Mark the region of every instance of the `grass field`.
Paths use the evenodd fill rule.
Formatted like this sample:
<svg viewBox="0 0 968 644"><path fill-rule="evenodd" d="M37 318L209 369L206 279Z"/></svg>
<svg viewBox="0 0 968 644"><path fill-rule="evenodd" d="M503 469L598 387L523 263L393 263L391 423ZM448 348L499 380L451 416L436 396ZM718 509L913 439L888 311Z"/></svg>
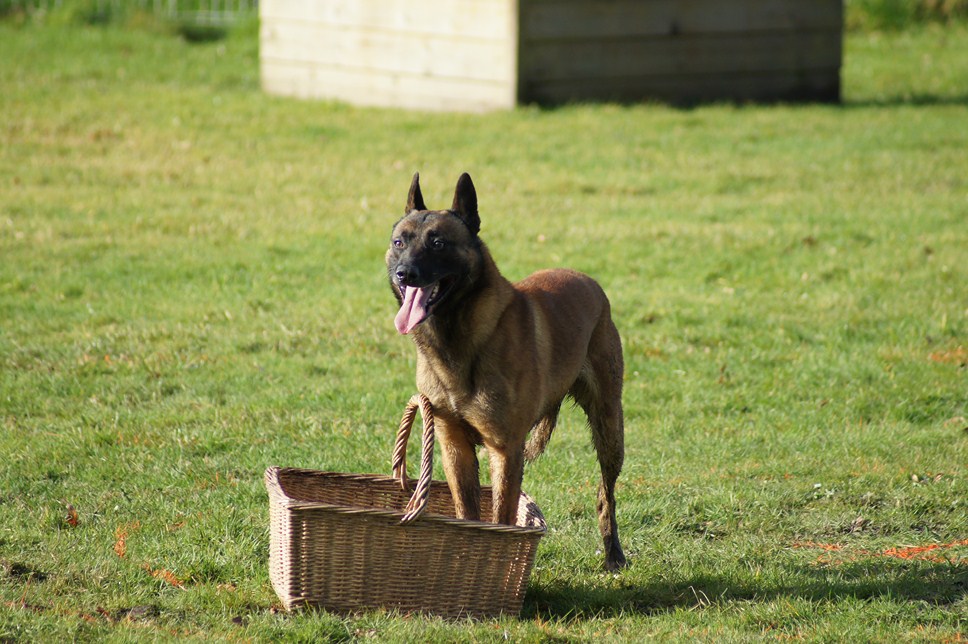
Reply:
<svg viewBox="0 0 968 644"><path fill-rule="evenodd" d="M250 29L204 45L138 29L0 25L0 642L79 640L476 640L965 641L968 630L968 29L928 27L888 34L851 33L846 40L843 105L670 107L593 105L478 115L433 115L274 98L260 94L255 39ZM608 291L625 346L627 456L618 491L619 524L632 567L618 577L602 572L594 514L595 460L580 414L567 409L547 454L525 472L525 485L549 521L521 618L459 623L375 613L352 617L281 613L267 577L267 500L260 477L268 464L354 472L388 472L395 422L413 387L413 347L397 334L381 256L416 169L431 207L449 205L457 175L469 170L479 190L484 236L506 276L517 279L539 268L563 264L595 275Z"/></svg>

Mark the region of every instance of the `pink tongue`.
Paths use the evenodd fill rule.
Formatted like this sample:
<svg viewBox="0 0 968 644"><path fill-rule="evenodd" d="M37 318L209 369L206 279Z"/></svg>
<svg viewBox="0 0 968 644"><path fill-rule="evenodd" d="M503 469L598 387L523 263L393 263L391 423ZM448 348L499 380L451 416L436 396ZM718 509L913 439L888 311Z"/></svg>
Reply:
<svg viewBox="0 0 968 644"><path fill-rule="evenodd" d="M404 295L404 301L394 320L396 328L400 334L407 334L424 319L427 315L426 305L432 288L401 287Z"/></svg>

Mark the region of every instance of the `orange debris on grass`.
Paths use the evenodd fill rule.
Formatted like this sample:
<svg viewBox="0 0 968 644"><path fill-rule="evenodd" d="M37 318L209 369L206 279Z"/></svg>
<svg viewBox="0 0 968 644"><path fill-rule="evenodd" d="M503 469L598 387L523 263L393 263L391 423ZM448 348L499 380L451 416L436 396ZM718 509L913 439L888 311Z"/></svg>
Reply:
<svg viewBox="0 0 968 644"><path fill-rule="evenodd" d="M116 540L113 549L119 558L124 558L127 553L126 540L130 533L140 529L140 521L136 521L122 526L118 526L115 531L115 538Z"/></svg>
<svg viewBox="0 0 968 644"><path fill-rule="evenodd" d="M968 565L968 557L947 557L935 553L968 545L968 539L943 544L930 544L922 546L902 546L890 548L877 552L861 549L847 554L846 561L854 561L860 558L891 558L905 560L918 560L939 563L949 563L955 565ZM838 544L827 544L807 541L809 542L796 542L791 546L795 548L818 549L828 553L845 551L845 546ZM841 563L828 555L822 555L817 558L817 563Z"/></svg>
<svg viewBox="0 0 968 644"><path fill-rule="evenodd" d="M145 563L142 568L155 578L164 580L171 585L179 588L183 588L184 584L174 573L166 569L153 569L149 564Z"/></svg>

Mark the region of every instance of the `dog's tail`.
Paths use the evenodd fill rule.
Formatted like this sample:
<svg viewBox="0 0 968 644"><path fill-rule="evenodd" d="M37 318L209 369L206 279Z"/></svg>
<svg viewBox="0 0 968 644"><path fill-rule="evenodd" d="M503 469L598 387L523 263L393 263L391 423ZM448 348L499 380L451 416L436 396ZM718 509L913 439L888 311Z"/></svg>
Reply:
<svg viewBox="0 0 968 644"><path fill-rule="evenodd" d="M529 462L533 461L543 453L550 439L557 422L560 406L555 408L552 412L539 420L533 427L524 451L525 459Z"/></svg>

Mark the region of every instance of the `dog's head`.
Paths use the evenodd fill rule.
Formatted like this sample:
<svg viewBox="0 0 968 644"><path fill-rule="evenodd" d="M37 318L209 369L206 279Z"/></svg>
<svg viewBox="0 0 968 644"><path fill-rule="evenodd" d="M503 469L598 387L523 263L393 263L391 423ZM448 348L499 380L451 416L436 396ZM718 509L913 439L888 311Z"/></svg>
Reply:
<svg viewBox="0 0 968 644"><path fill-rule="evenodd" d="M395 318L395 325L400 334L407 334L432 315L444 313L455 305L472 284L479 271L481 256L476 191L469 175L465 172L458 180L452 207L448 210L427 210L419 186L419 174L414 175L409 192L404 217L395 224L385 258L391 287L401 307Z"/></svg>

